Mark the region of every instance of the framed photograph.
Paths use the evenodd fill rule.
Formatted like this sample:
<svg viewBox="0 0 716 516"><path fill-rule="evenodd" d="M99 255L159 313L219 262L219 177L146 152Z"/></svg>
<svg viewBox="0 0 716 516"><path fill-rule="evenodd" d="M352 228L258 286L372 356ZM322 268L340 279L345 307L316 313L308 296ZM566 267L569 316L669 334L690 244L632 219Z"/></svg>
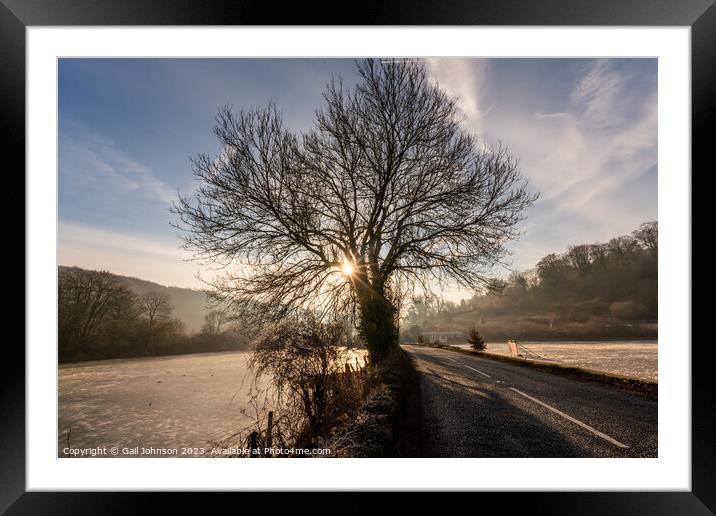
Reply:
<svg viewBox="0 0 716 516"><path fill-rule="evenodd" d="M25 350L15 346L3 387L0 508L10 514L132 512L139 491L461 491L496 497L508 507L540 504L540 513L621 514L712 514L715 506L712 389L707 382L708 346L692 345L691 280L692 168L705 165L707 129L712 126L716 13L712 0L593 4L589 2L493 2L472 7L422 3L420 10L397 3L359 12L354 19L329 19L319 8L277 13L255 3L92 2L2 0L0 6L4 144L26 174L16 178L26 224L12 229L26 246L3 259L25 296Z"/></svg>

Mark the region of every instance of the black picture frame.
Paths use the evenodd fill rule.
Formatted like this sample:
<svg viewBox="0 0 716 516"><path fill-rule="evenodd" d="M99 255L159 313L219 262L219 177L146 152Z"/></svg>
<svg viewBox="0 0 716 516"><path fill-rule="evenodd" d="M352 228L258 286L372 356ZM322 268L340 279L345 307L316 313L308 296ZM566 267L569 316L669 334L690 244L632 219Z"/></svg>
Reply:
<svg viewBox="0 0 716 516"><path fill-rule="evenodd" d="M538 25L691 26L692 114L692 171L714 168L709 162L716 98L716 8L713 0L523 0L492 0L469 3L464 1L402 0L361 5L341 16L333 4L290 4L282 6L260 1L228 0L197 1L179 0L0 0L0 117L4 134L0 142L5 157L15 158L15 166L6 165L4 177L18 207L12 213L24 212L25 179L19 170L25 170L25 29L30 26L133 25L272 25L295 24L318 25ZM716 456L714 415L716 406L710 380L709 342L692 348L692 491L684 492L479 493L482 503L499 502L501 511L527 506L532 514L576 513L585 515L598 514L713 514L716 510ZM3 354L0 399L0 510L12 514L129 514L166 507L168 497L185 505L184 494L25 492L25 355L15 339L7 339ZM5 285L14 292L24 292L26 270L25 241L25 226L16 222L6 229L7 247L0 257L4 271L11 271ZM370 496L354 498L346 512L360 512L372 503ZM294 495L291 504L302 505L305 494ZM412 494L412 501L423 504L422 494ZM24 310L24 303L15 302L15 311ZM254 503L242 493L242 505Z"/></svg>

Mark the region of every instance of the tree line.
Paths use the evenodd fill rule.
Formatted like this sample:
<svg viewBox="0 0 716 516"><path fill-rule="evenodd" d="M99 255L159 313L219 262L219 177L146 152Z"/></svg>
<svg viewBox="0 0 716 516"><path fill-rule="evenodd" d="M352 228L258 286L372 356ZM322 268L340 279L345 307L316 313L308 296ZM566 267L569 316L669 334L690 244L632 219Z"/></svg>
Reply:
<svg viewBox="0 0 716 516"><path fill-rule="evenodd" d="M154 291L139 295L132 291L122 279L106 271L95 271L72 267L61 267L58 272L58 350L60 363L70 361L234 350L247 348L249 339L239 323L220 311L211 311L206 315L204 325L200 331L190 335L186 332L184 323L173 315L174 308L169 297L165 294Z"/></svg>
<svg viewBox="0 0 716 516"><path fill-rule="evenodd" d="M435 297L417 299L409 309L403 325L410 332L431 328L447 329L463 325L466 332L475 324L483 328L483 333L492 338L517 338L521 332L531 339L535 336L572 333L576 336L606 336L617 333L633 333L638 326L633 323L656 322L658 314L658 225L655 220L642 224L630 234L613 238L605 243L572 245L562 254L552 253L544 256L533 269L522 272L514 272L506 278L492 278L485 290L457 303Z"/></svg>

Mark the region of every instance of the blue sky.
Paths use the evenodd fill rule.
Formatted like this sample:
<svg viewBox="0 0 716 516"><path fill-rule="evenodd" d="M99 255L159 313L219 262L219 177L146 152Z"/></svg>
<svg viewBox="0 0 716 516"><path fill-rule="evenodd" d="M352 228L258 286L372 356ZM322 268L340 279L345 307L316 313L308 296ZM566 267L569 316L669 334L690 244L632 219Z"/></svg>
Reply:
<svg viewBox="0 0 716 516"><path fill-rule="evenodd" d="M211 133L217 108L226 103L238 108L278 103L289 127L299 132L309 127L321 99L321 91L332 75L341 75L348 85L356 81L354 61L341 59L61 59L59 69L59 264L109 270L170 285L200 287L196 274L202 269L181 249L169 207L177 192L188 193L195 188L188 157L198 153L217 153L218 145ZM641 222L657 219L657 60L649 59L434 59L424 61L430 74L448 93L457 96L466 127L488 145L505 144L520 160L522 172L542 195L522 225L523 237L510 245L514 269L529 269L546 253L564 251L569 244L599 242L635 229ZM449 297L468 297L469 293L451 293Z"/></svg>

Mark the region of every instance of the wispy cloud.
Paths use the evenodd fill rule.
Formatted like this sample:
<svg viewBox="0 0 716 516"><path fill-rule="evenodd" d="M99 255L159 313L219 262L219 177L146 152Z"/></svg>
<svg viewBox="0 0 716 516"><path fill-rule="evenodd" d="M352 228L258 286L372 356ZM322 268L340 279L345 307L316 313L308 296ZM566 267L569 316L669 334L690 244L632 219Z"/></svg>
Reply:
<svg viewBox="0 0 716 516"><path fill-rule="evenodd" d="M628 71L618 70L613 61L599 60L587 69L570 97L569 114L554 121L562 126L565 145L559 145L568 159L569 169L552 165L562 173L562 186L556 188L546 197L556 200L555 209L574 211L578 210L599 217L609 216L605 209L613 208L597 201L652 168L657 163L657 106L656 91L636 91Z"/></svg>
<svg viewBox="0 0 716 516"><path fill-rule="evenodd" d="M598 60L588 69L572 93L571 98L571 103L578 118L588 130L597 130L618 128L624 122L624 111L620 108L626 100L624 93L624 88L627 78L615 70L609 60Z"/></svg>
<svg viewBox="0 0 716 516"><path fill-rule="evenodd" d="M112 140L94 131L75 121L69 120L60 136L60 168L63 179L73 182L75 187L107 189L119 193L130 193L146 196L169 204L176 196L176 189L159 179L149 167L133 159Z"/></svg>
<svg viewBox="0 0 716 516"><path fill-rule="evenodd" d="M109 270L114 273L148 279L165 285L201 288L203 284L196 276L200 269L197 263L190 261L191 254L179 247L179 242L166 238L152 238L147 236L103 229L83 224L60 222L59 226L58 259L60 265L77 266L93 269L98 267Z"/></svg>
<svg viewBox="0 0 716 516"><path fill-rule="evenodd" d="M483 118L489 108L485 103L483 92L488 71L489 61L482 59L460 59L430 58L425 60L428 72L434 81L451 96L458 98L458 107L464 117L467 127L480 138L484 135Z"/></svg>
<svg viewBox="0 0 716 516"><path fill-rule="evenodd" d="M646 173L655 171L657 163L657 94L655 76L646 79L630 64L620 60L593 60L578 71L566 95L542 91L540 99L536 92L545 77L523 75L524 83L506 85L503 78L496 78L485 60L446 60L429 61L430 73L446 91L459 96L468 128L493 145L502 140L520 160L522 170L534 189L541 192L541 197L522 228L525 237L513 246L519 267L532 266L535 259L549 252L559 251L570 244L606 238L634 228L647 217L655 216L656 198L650 203L630 202L621 193ZM543 108L547 105L558 108L551 112ZM507 86L511 87L509 94L500 92ZM640 193L630 192L634 199Z"/></svg>
<svg viewBox="0 0 716 516"><path fill-rule="evenodd" d="M352 60L190 60L67 60L61 65L60 112L60 220L92 224L88 226L61 225L61 256L64 263L99 267L173 284L195 285L193 264L185 264L169 223L173 220L168 208L179 186L184 194L195 187L185 155L216 149L210 130L216 105L229 102L238 108L264 104L272 97L284 109L291 129L305 130L325 84L333 73L344 74L350 84L356 80ZM569 244L601 240L634 229L640 222L656 216L657 124L656 60L488 59L430 58L425 60L431 79L456 98L466 126L482 145L504 143L519 160L523 173L541 196L522 228L524 237L512 246L515 268L531 267L542 255L563 250Z"/></svg>

